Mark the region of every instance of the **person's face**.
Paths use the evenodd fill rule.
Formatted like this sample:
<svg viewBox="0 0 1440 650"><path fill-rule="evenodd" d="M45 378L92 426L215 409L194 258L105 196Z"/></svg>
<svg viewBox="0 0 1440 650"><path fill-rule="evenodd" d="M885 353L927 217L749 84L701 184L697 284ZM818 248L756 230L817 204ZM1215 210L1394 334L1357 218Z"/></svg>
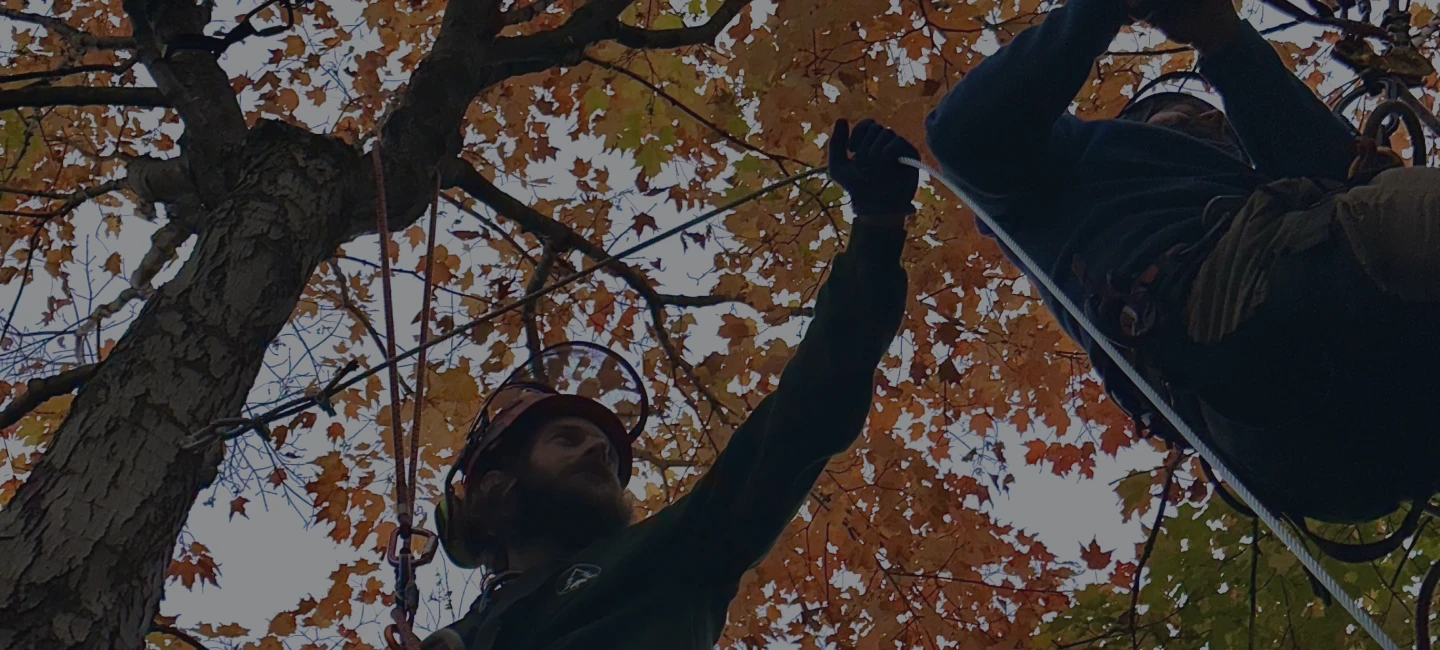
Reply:
<svg viewBox="0 0 1440 650"><path fill-rule="evenodd" d="M534 480L541 481L560 491L597 503L611 503L622 494L623 488L617 476L618 457L608 438L598 426L584 418L567 416L548 420L536 430L529 454L529 468Z"/></svg>
<svg viewBox="0 0 1440 650"><path fill-rule="evenodd" d="M1203 139L1213 141L1228 141L1226 116L1219 110L1206 110L1187 104L1175 104L1155 113L1146 121L1152 125L1166 127Z"/></svg>

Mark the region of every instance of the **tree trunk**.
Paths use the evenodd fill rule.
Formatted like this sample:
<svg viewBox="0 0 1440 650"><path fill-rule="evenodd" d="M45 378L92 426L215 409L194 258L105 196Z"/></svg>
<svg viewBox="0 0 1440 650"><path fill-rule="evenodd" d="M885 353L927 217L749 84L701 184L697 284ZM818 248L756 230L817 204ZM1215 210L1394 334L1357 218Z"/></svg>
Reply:
<svg viewBox="0 0 1440 650"><path fill-rule="evenodd" d="M96 374L81 390L41 462L0 517L0 647L9 650L76 648L140 648L162 594L168 560L199 491L213 478L225 448L217 443L191 453L181 449L182 440L216 418L238 416L269 346L287 322L314 268L357 230L354 199L373 195L363 187L370 174L355 150L340 142L273 121L252 128L245 139L236 189L209 215L194 251L177 277L157 292Z"/></svg>

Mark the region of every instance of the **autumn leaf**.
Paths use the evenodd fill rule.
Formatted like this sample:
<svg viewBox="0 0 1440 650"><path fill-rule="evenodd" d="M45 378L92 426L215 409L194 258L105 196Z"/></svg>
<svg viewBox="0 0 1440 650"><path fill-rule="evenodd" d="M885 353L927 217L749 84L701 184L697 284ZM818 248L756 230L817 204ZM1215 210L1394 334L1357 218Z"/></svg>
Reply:
<svg viewBox="0 0 1440 650"><path fill-rule="evenodd" d="M297 629L296 616L295 612L282 612L271 619L268 629L269 634L281 636L287 636L294 633Z"/></svg>
<svg viewBox="0 0 1440 650"><path fill-rule="evenodd" d="M1113 551L1102 551L1097 540L1093 539L1089 545L1082 545L1081 552L1081 559L1090 570L1098 571L1103 570L1110 565Z"/></svg>
<svg viewBox="0 0 1440 650"><path fill-rule="evenodd" d="M229 519L233 520L233 518L237 513L249 519L245 511L245 507L248 502L247 498L240 496L232 500L230 506Z"/></svg>
<svg viewBox="0 0 1440 650"><path fill-rule="evenodd" d="M652 230L657 230L658 228L656 221L652 216L647 213L640 213L635 216L633 228L637 234L644 235L646 227Z"/></svg>
<svg viewBox="0 0 1440 650"><path fill-rule="evenodd" d="M102 268L114 276L119 276L122 272L122 261L119 253L112 253L107 259Z"/></svg>
<svg viewBox="0 0 1440 650"><path fill-rule="evenodd" d="M717 332L719 336L731 340L732 344L738 340L752 338L756 332L756 327L752 320L735 316L730 314L723 314L722 319L723 323Z"/></svg>

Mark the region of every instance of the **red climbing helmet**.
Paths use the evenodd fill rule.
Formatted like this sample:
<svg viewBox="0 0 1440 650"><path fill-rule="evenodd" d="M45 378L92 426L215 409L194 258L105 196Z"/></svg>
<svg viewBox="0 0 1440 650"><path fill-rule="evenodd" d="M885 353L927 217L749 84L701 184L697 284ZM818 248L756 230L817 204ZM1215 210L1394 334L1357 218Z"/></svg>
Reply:
<svg viewBox="0 0 1440 650"><path fill-rule="evenodd" d="M475 568L479 562L467 540L460 539L458 522L461 518L454 482L457 474L463 475L462 481L478 476L488 469L484 463L522 418L536 417L577 416L596 424L610 440L618 459L617 473L623 486L630 479L633 441L642 432L649 413L648 395L638 373L624 358L601 346L583 342L566 342L549 347L536 354L515 370L484 402L444 483L444 497L437 509L437 526L445 552L458 567Z"/></svg>

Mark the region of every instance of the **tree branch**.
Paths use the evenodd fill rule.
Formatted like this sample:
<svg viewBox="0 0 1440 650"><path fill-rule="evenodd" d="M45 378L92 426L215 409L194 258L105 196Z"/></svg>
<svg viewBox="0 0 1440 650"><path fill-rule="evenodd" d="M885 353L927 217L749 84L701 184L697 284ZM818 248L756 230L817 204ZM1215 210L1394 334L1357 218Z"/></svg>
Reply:
<svg viewBox="0 0 1440 650"><path fill-rule="evenodd" d="M113 105L147 108L168 107L171 103L158 88L117 87L45 86L31 86L24 88L0 91L0 110L31 107Z"/></svg>
<svg viewBox="0 0 1440 650"><path fill-rule="evenodd" d="M0 84L41 79L52 79L71 75L101 72L106 72L114 74L122 74L130 69L137 63L137 59L132 58L115 64L105 64L83 65L7 75L0 75Z"/></svg>
<svg viewBox="0 0 1440 650"><path fill-rule="evenodd" d="M449 203L479 221L486 229L496 233L513 247L515 251L533 266L538 265L538 260L531 255L525 248L506 231L482 215L467 206L462 202L442 192L441 196Z"/></svg>
<svg viewBox="0 0 1440 650"><path fill-rule="evenodd" d="M209 650L206 646L192 635L175 627L156 623L151 626L152 631L168 635L176 638L189 645L195 650Z"/></svg>
<svg viewBox="0 0 1440 650"><path fill-rule="evenodd" d="M151 246L130 278L130 286L124 290L113 300L97 308L79 325L76 335L77 340L83 340L91 330L99 326L107 318L136 298L148 299L155 292L151 282L175 254L178 249L191 235L190 230L180 222L172 220L153 234ZM78 358L82 350L81 346L77 345L76 354Z"/></svg>
<svg viewBox="0 0 1440 650"><path fill-rule="evenodd" d="M555 4L556 0L536 0L523 7L515 7L502 13L502 23L507 26L522 24L530 21L542 14Z"/></svg>
<svg viewBox="0 0 1440 650"><path fill-rule="evenodd" d="M220 66L215 55L207 51L184 49L169 53L168 45L178 37L202 34L211 17L213 3L187 0L122 0L123 7L131 22L135 40L137 56L178 114L185 127L178 143L189 162L201 205L214 207L223 202L238 179L240 154L249 129L228 75Z"/></svg>
<svg viewBox="0 0 1440 650"><path fill-rule="evenodd" d="M542 214L499 189L472 166L456 158L446 166L442 184L448 187L458 187L493 208L497 213L517 223L521 228L545 241L557 255L573 249L598 262L606 259L610 256L604 249L582 237L567 226ZM606 264L604 270L622 280L647 302L656 339L675 365L680 368L718 413L727 413L731 410L705 387L675 346L665 327L664 304L659 294L645 275L635 268L620 261L616 260Z"/></svg>
<svg viewBox="0 0 1440 650"><path fill-rule="evenodd" d="M670 294L656 294L659 301L666 305L686 308L697 307L706 307L729 303L736 303L749 304L742 296L710 295L694 296ZM788 309L790 316L812 317L814 313L813 307L792 307Z"/></svg>
<svg viewBox="0 0 1440 650"><path fill-rule="evenodd" d="M543 346L538 328L536 308L538 299L526 300L522 308L522 319L526 335L526 342L529 349L532 363L537 364L541 363L540 356ZM527 295L538 292L543 289L550 276L556 257L556 250L547 243L541 258L530 280L527 284L525 291ZM537 377L544 377L541 367L535 366L532 370Z"/></svg>
<svg viewBox="0 0 1440 650"><path fill-rule="evenodd" d="M134 40L129 37L108 37L95 35L70 25L60 18L24 12L8 8L0 7L0 17L41 26L60 36L77 49L126 49L134 46Z"/></svg>
<svg viewBox="0 0 1440 650"><path fill-rule="evenodd" d="M634 458L649 463L662 470L670 469L680 467L696 467L699 463L693 460L675 459L665 458L645 449L641 448L634 451Z"/></svg>
<svg viewBox="0 0 1440 650"><path fill-rule="evenodd" d="M338 288L337 292L343 308L355 318L367 332L378 349L382 351L386 349L385 341L368 316L351 298L348 285L349 278L333 261L330 265ZM397 377L403 392L407 395L413 394L413 390L403 377Z"/></svg>
<svg viewBox="0 0 1440 650"><path fill-rule="evenodd" d="M0 429L8 428L18 422L30 412L52 398L75 391L93 376L99 364L86 364L51 377L28 380L24 393L13 399L0 413Z"/></svg>
<svg viewBox="0 0 1440 650"><path fill-rule="evenodd" d="M711 43L729 23L748 5L750 0L726 0L705 24L694 27L659 30L646 30L618 23L614 29L613 39L625 46L638 49L659 49L674 48Z"/></svg>
<svg viewBox="0 0 1440 650"><path fill-rule="evenodd" d="M807 166L801 161L785 156L770 153L737 137L710 121L667 93L658 86L625 67L610 62L597 59L586 55L583 60L594 65L623 75L639 83L724 139L743 149L757 153L777 162L784 160Z"/></svg>
<svg viewBox="0 0 1440 650"><path fill-rule="evenodd" d="M12 211L8 210L0 211L1 215L49 220L62 217L71 212L86 202L99 196L128 187L127 179L115 179L89 188L85 188L66 194L25 190L20 188L0 187L0 195L11 193L63 201L60 206L47 212Z"/></svg>

